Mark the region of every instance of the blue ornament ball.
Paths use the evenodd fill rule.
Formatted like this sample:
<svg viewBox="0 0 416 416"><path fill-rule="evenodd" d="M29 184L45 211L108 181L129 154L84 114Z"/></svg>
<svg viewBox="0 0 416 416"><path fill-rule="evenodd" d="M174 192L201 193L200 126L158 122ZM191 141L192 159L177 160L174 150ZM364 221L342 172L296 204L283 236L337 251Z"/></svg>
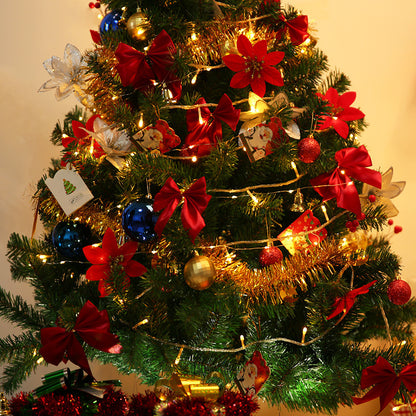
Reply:
<svg viewBox="0 0 416 416"><path fill-rule="evenodd" d="M119 29L119 23L122 18L123 12L119 10L115 10L105 15L100 24L99 30L101 35L106 33L110 31L115 31Z"/></svg>
<svg viewBox="0 0 416 416"><path fill-rule="evenodd" d="M52 231L52 243L57 252L63 256L73 260L79 260L84 258L83 247L92 244L92 233L88 226L80 222L64 221L57 224Z"/></svg>
<svg viewBox="0 0 416 416"><path fill-rule="evenodd" d="M138 242L147 243L155 239L157 235L154 230L154 226L156 223L158 216L153 211L152 200L149 199L145 201L138 200L130 202L124 210L122 214L122 227L126 234L132 239Z"/></svg>

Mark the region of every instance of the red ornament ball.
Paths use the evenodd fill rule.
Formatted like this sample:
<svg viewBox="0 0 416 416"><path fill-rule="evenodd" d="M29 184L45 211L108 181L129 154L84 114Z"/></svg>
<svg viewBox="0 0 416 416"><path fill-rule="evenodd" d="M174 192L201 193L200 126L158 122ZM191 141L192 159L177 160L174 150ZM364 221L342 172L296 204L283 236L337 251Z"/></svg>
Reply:
<svg viewBox="0 0 416 416"><path fill-rule="evenodd" d="M89 2L89 8L93 9L94 7L95 9L95 3L93 2Z"/></svg>
<svg viewBox="0 0 416 416"><path fill-rule="evenodd" d="M269 266L276 263L280 263L283 259L283 254L279 248L274 246L268 246L270 247L265 247L261 252L259 258L260 264L264 267Z"/></svg>
<svg viewBox="0 0 416 416"><path fill-rule="evenodd" d="M388 220L388 225L391 225L389 226L393 225L394 221L391 219Z"/></svg>
<svg viewBox="0 0 416 416"><path fill-rule="evenodd" d="M94 7L98 9L98 7L99 9L101 5L100 2L96 2L94 5Z"/></svg>
<svg viewBox="0 0 416 416"><path fill-rule="evenodd" d="M368 197L368 200L372 203L376 201L376 195L372 194L371 193Z"/></svg>
<svg viewBox="0 0 416 416"><path fill-rule="evenodd" d="M401 226L395 226L394 229L394 233L396 234L400 233L403 229Z"/></svg>
<svg viewBox="0 0 416 416"><path fill-rule="evenodd" d="M320 146L317 140L312 137L307 137L300 140L298 144L298 156L301 161L305 163L313 163L319 156L321 151Z"/></svg>
<svg viewBox="0 0 416 416"><path fill-rule="evenodd" d="M411 290L410 285L406 282L402 280L395 280L389 284L387 292L389 300L396 305L403 305L408 302L411 296Z"/></svg>

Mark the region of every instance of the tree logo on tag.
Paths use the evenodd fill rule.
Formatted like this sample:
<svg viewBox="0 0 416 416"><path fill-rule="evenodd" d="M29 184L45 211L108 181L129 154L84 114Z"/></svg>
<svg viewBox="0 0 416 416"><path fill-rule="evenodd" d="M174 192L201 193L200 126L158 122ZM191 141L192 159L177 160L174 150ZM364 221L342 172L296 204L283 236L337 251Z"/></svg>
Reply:
<svg viewBox="0 0 416 416"><path fill-rule="evenodd" d="M79 174L73 170L64 168L56 172L54 178L47 178L45 182L60 206L68 217L69 216L93 198L92 194Z"/></svg>
<svg viewBox="0 0 416 416"><path fill-rule="evenodd" d="M72 193L76 190L76 186L74 185L69 181L64 178L63 181L66 194L68 195Z"/></svg>

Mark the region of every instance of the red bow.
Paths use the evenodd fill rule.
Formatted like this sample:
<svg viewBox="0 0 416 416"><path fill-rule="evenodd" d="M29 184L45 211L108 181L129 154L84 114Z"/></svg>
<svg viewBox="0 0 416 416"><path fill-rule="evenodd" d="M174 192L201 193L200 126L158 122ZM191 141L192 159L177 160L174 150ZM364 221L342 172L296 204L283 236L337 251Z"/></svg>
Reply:
<svg viewBox="0 0 416 416"><path fill-rule="evenodd" d="M355 302L355 299L358 295L368 293L369 289L376 281L375 280L359 288L349 291L344 297L340 298L336 298L336 299L333 305L334 310L327 318L327 320L331 319L344 311L345 315L351 309Z"/></svg>
<svg viewBox="0 0 416 416"><path fill-rule="evenodd" d="M340 150L335 153L335 158L338 163L338 167L332 172L322 174L317 177L312 179L311 182L317 192L322 196L324 201L336 198L338 207L348 210L354 213L359 217L361 214L361 208L360 201L356 187L349 177L350 176L358 180L381 189L381 173L366 167L372 165L371 159L364 145L357 148L345 148Z"/></svg>
<svg viewBox="0 0 416 416"><path fill-rule="evenodd" d="M307 32L308 28L308 17L305 15L300 15L288 21L282 13L279 18L285 23L286 27L289 32L292 44L295 46L297 46L303 43L309 37L309 33Z"/></svg>
<svg viewBox="0 0 416 416"><path fill-rule="evenodd" d="M44 328L40 330L42 346L40 352L46 362L57 365L62 361L66 362L68 359L86 371L92 377L92 373L88 361L82 346L78 340L75 334L77 334L88 344L95 348L105 352L120 353L121 349L117 336L110 332L110 324L107 312L106 310L99 311L90 301L87 301L82 308L79 313L73 330L69 331L61 327L54 327Z"/></svg>
<svg viewBox="0 0 416 416"><path fill-rule="evenodd" d="M163 209L163 211L159 216L154 228L159 237L172 214L179 203L183 198L183 207L181 213L182 222L190 237L193 243L198 234L206 224L201 214L204 212L212 196L206 194L206 184L205 177L202 177L195 182L185 191L181 192L177 185L172 178L169 178L159 192L155 195L153 207L154 211L159 211Z"/></svg>
<svg viewBox="0 0 416 416"><path fill-rule="evenodd" d="M172 93L173 99L177 100L180 98L182 88L180 80L171 69L174 63L174 55L177 50L172 40L165 30L162 30L152 43L146 54L139 51L123 43L120 42L115 53L119 63L116 67L124 87L130 85L137 89L146 90L154 86L154 80L158 80L166 83L167 87Z"/></svg>
<svg viewBox="0 0 416 416"><path fill-rule="evenodd" d="M380 398L380 409L377 415L383 410L394 397L400 387L402 382L409 392L416 389L416 361L413 362L405 366L398 375L397 375L389 362L382 357L378 357L376 364L368 367L363 370L361 380L361 389L365 389L373 385L375 386L362 398L353 397L353 402L356 404L364 403L378 397Z"/></svg>
<svg viewBox="0 0 416 416"><path fill-rule="evenodd" d="M222 130L221 121L226 122L234 131L238 123L241 110L236 109L233 105L231 100L225 93L221 98L215 110L212 114L208 107L201 107L187 111L186 116L187 126L189 133L185 140L185 144L188 148L198 147L196 152L200 155L209 154L211 147L215 146L222 137ZM206 102L204 98L200 98L196 104L205 104Z"/></svg>

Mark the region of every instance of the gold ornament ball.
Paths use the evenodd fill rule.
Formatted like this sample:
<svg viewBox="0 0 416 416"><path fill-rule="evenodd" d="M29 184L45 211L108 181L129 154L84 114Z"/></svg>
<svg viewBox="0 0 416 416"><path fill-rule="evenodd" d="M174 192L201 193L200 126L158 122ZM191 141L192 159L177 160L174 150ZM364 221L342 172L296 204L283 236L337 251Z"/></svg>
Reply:
<svg viewBox="0 0 416 416"><path fill-rule="evenodd" d="M186 282L192 289L199 290L204 290L210 287L214 281L215 276L216 272L214 265L208 257L204 256L195 256L186 263L184 270L184 277Z"/></svg>
<svg viewBox="0 0 416 416"><path fill-rule="evenodd" d="M127 21L126 25L128 32L134 39L142 41L146 40L147 35L150 28L150 24L147 18L143 12L139 11L130 16L130 17Z"/></svg>

